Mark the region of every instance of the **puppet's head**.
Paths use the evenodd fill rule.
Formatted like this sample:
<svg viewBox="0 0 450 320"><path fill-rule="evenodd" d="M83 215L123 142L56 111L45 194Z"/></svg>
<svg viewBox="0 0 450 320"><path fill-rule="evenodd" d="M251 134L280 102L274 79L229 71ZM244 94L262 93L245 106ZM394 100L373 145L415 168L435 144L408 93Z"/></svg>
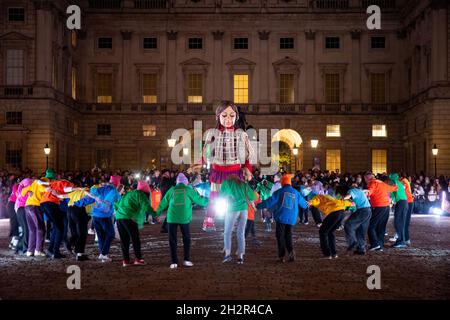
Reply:
<svg viewBox="0 0 450 320"><path fill-rule="evenodd" d="M216 123L218 128L236 128L237 121L239 118L239 114L238 107L231 101L222 100L217 104L216 113Z"/></svg>

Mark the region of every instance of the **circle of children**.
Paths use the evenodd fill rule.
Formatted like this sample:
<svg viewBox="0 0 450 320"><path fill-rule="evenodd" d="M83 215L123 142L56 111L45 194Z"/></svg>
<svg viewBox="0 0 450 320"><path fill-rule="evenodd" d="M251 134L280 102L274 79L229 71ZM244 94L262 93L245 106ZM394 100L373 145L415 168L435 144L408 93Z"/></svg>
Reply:
<svg viewBox="0 0 450 320"><path fill-rule="evenodd" d="M67 180L59 178L52 169L48 169L41 179L22 178L12 185L12 191L8 200L8 209L10 213L11 240L10 247L18 254L55 259L66 258L59 250L62 242L77 261L88 260L85 249L90 220L98 243L99 262L110 262L110 246L115 237L115 225L119 234L124 266L145 264L142 256L139 232L151 214L153 223L159 223L159 216L166 210L167 214L161 232L168 232L172 270L178 267L177 246L177 228L182 232L184 253L183 266L193 267L190 257L190 226L194 205L205 207L208 203L207 183L203 182L199 174L191 185L183 172L176 175L176 183L159 185L163 191L159 200L154 195L162 192L146 181L136 179L129 191L125 192L122 184L124 177L115 174L92 185L75 179ZM232 262L231 249L232 235L235 230L238 245L237 264L244 263L246 237L251 234L254 245L260 245L255 234L255 212L261 213L266 232L271 232L272 222L276 222L276 236L279 262L294 261L293 228L299 217L301 224L308 224L308 212L310 212L318 229L322 259L337 258L335 231L344 228L348 253L362 255L368 251L384 251L386 229L392 205L394 210L395 237L391 239L393 248L405 248L411 244L409 230L414 201L409 179L404 175L400 177L395 173L378 178L370 172L353 179L337 179L325 187L318 174L293 177L289 174L278 174L260 179L246 177L251 181L242 181L238 176L232 175L221 186L218 202L224 199L228 206L224 216L224 263ZM46 225L52 225L47 250L44 252ZM130 258L130 245L132 243L135 257L134 262ZM66 239L70 229L70 239ZM369 241L366 247L366 234Z"/></svg>

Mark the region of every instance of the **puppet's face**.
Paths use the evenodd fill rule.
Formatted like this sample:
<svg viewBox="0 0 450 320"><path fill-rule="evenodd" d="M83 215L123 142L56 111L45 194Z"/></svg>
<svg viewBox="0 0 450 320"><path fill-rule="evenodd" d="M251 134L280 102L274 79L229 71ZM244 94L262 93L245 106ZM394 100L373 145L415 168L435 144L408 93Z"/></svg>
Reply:
<svg viewBox="0 0 450 320"><path fill-rule="evenodd" d="M231 107L227 107L220 115L220 124L226 128L228 128L234 126L236 119L236 113Z"/></svg>

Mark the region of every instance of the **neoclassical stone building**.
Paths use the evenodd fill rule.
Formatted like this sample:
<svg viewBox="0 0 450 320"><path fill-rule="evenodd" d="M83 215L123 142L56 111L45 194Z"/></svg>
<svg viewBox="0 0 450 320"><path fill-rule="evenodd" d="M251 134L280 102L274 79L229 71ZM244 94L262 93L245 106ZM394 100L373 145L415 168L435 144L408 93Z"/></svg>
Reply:
<svg viewBox="0 0 450 320"><path fill-rule="evenodd" d="M217 99L233 100L246 111L248 124L257 129L284 129L277 138L299 153L293 157L297 169L319 165L325 169L347 171L372 170L379 171L405 170L412 172L425 171L434 175L433 145L438 145L437 173L450 174L450 18L450 4L444 0L125 0L54 1L2 0L0 7L0 168L28 167L39 172L45 168L44 144L50 146L49 165L57 169L88 169L96 165L111 168L171 167L170 150L167 140L175 128L192 129L194 120L203 121L203 128L214 127L213 101ZM72 4L78 4L82 11L82 29L75 32L66 28L66 7ZM368 30L366 9L371 3L381 6L381 30ZM312 147L311 140L318 140L317 148Z"/></svg>

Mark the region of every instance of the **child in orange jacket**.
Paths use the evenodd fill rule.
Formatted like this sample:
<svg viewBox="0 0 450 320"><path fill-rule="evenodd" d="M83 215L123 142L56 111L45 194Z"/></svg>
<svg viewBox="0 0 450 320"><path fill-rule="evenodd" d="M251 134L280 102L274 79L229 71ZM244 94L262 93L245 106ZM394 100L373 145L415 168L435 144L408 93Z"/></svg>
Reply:
<svg viewBox="0 0 450 320"><path fill-rule="evenodd" d="M260 245L260 241L257 240L255 230L255 222L254 224L255 216L255 205L261 202L259 195L255 190L254 192L257 199L254 201L248 203L248 216L246 224L245 233L245 238L247 238L248 234L251 233L253 239L252 242L255 245Z"/></svg>

